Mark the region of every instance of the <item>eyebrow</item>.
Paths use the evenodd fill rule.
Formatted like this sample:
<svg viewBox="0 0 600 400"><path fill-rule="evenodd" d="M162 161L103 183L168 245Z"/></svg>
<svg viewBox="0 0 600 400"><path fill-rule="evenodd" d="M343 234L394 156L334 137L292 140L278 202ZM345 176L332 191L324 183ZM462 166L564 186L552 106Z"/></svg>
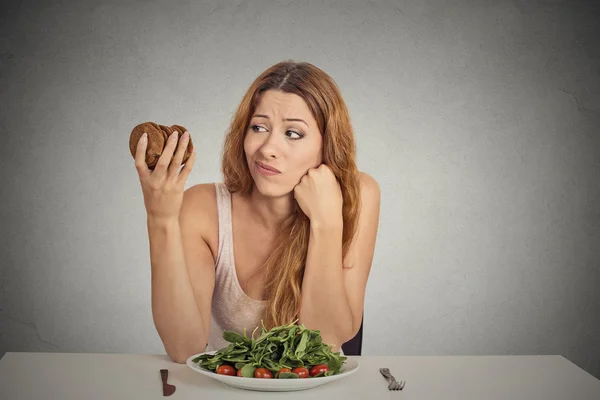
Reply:
<svg viewBox="0 0 600 400"><path fill-rule="evenodd" d="M308 124L303 120L298 118L286 118L288 119L284 119L284 121L296 121L304 123L308 128ZM260 117L268 119L270 119L269 116L262 114L256 114L252 117Z"/></svg>

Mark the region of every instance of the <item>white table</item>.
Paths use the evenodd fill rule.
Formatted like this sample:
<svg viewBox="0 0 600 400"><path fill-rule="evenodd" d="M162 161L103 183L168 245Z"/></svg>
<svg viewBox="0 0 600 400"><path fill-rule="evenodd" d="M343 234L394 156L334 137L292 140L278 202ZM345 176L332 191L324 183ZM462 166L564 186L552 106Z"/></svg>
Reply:
<svg viewBox="0 0 600 400"><path fill-rule="evenodd" d="M449 399L491 399L600 400L600 381L561 356L358 356L359 370L349 377L307 391L291 392L255 392L232 388L195 372L185 365L174 363L165 355L51 353L6 353L0 361L0 399L19 399L163 399L159 369L169 368L169 383L176 385L176 392L168 399L220 399L304 399L310 398L327 399ZM404 391L388 391L386 382L377 369L382 367L388 367L397 379L407 381Z"/></svg>

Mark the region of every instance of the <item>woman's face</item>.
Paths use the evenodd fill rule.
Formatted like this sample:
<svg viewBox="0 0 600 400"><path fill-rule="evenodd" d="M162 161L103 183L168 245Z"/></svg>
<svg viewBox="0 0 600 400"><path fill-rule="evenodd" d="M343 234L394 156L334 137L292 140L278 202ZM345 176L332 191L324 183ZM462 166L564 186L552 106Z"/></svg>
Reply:
<svg viewBox="0 0 600 400"><path fill-rule="evenodd" d="M275 90L268 90L262 94L246 133L244 144L244 148L249 168L257 188L265 196L282 196L290 193L310 168L315 168L322 163L322 135L305 101L298 95Z"/></svg>

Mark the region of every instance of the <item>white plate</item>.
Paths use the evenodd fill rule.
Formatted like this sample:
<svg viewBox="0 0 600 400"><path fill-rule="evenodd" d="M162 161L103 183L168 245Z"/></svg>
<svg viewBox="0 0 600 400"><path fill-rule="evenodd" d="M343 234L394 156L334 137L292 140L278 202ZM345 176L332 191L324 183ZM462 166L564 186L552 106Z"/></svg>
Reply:
<svg viewBox="0 0 600 400"><path fill-rule="evenodd" d="M258 391L294 391L310 389L333 381L347 377L357 371L359 367L358 361L354 358L349 358L345 361L338 374L327 377L291 379L270 379L248 378L233 376L221 375L207 369L199 367L195 362L191 361L202 354L214 354L215 350L210 352L200 353L192 356L188 358L186 363L192 370L224 383L230 386L242 389Z"/></svg>

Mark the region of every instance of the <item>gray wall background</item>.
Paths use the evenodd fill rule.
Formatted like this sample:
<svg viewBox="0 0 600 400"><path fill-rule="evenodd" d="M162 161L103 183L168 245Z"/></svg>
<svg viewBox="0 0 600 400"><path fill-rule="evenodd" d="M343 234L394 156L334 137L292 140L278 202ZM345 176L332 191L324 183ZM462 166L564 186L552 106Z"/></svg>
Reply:
<svg viewBox="0 0 600 400"><path fill-rule="evenodd" d="M132 127L144 121L187 126L200 153L187 185L221 180L219 158L225 129L246 88L259 73L276 62L289 58L313 62L336 79L348 104L356 132L359 168L376 177L382 190L380 230L366 297L364 355L447 355L560 354L600 378L600 136L600 11L594 2L562 1L238 1L105 1L24 1L3 7L0 26L1 116L0 356L8 351L165 353L151 318L149 253L143 199L127 140Z"/></svg>

